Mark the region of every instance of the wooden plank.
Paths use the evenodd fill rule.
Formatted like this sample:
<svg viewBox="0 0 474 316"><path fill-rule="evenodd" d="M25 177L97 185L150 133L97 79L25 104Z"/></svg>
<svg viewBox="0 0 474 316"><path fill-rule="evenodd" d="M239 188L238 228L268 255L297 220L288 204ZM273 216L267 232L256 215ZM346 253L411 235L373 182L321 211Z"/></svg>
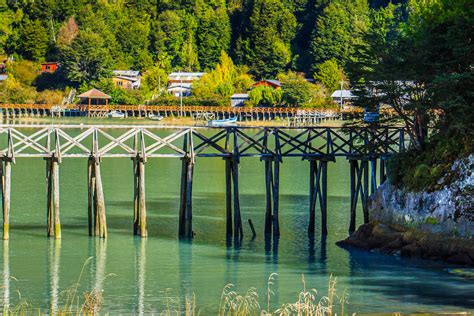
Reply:
<svg viewBox="0 0 474 316"><path fill-rule="evenodd" d="M140 222L139 230L140 236L145 239L148 235L147 226L146 210L145 187L145 164L143 160L139 160L138 162L139 176L139 212L140 216L139 218Z"/></svg>
<svg viewBox="0 0 474 316"><path fill-rule="evenodd" d="M61 239L61 235L60 214L60 207L59 203L60 195L59 197L60 192L59 187L59 163L57 159L53 157L52 162L52 172L53 184L54 192L53 190L54 202L53 200L54 208L54 235L56 239Z"/></svg>

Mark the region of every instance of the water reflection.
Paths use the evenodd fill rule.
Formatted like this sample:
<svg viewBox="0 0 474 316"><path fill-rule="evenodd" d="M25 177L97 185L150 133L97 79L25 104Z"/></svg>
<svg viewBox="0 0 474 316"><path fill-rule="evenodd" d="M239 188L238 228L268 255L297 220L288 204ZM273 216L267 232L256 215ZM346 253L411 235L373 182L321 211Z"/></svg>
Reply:
<svg viewBox="0 0 474 316"><path fill-rule="evenodd" d="M94 266L95 264L95 279L94 286L95 290L99 292L99 293L103 291L103 285L106 278L105 269L106 269L107 247L107 239L94 239L95 247Z"/></svg>
<svg viewBox="0 0 474 316"><path fill-rule="evenodd" d="M2 306L6 309L8 309L10 305L10 273L9 252L9 241L4 239L3 244L3 249L2 253L3 263L2 267L3 269L3 284L2 289L3 287Z"/></svg>
<svg viewBox="0 0 474 316"><path fill-rule="evenodd" d="M143 315L145 311L145 287L146 273L145 275L146 269L146 248L147 240L142 238L136 239L134 243L135 257L136 285L137 283L137 307L135 311L138 315Z"/></svg>
<svg viewBox="0 0 474 316"><path fill-rule="evenodd" d="M49 239L48 244L49 252L48 250L49 272L49 282L50 286L49 290L50 302L50 314L56 314L58 310L60 289L59 286L60 274L59 276L60 269L61 239Z"/></svg>

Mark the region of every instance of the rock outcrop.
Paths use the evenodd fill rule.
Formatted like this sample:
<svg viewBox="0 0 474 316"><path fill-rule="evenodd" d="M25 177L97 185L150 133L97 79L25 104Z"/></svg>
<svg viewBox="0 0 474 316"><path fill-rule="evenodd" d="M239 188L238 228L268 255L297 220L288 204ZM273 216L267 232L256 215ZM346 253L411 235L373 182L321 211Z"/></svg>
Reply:
<svg viewBox="0 0 474 316"><path fill-rule="evenodd" d="M456 161L453 165L453 172L456 180L439 190L431 192L412 192L394 187L388 181L379 187L377 191L369 200L370 223L363 225L347 239L338 243L342 246L348 245L390 253L398 253L403 256L411 256L434 259L444 259L450 262L470 265L474 265L474 154L465 159ZM440 183L445 180L441 179Z"/></svg>

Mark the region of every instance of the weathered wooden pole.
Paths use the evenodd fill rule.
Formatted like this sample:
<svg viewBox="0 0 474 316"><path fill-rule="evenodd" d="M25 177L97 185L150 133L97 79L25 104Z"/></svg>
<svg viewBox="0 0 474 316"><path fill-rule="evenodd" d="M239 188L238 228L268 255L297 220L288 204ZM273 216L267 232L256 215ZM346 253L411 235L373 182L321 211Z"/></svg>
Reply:
<svg viewBox="0 0 474 316"><path fill-rule="evenodd" d="M320 167L322 175L321 180L321 188L320 197L321 219L321 233L322 235L326 235L328 234L327 225L327 167L328 161L326 160L321 160L320 163Z"/></svg>
<svg viewBox="0 0 474 316"><path fill-rule="evenodd" d="M147 226L146 210L145 193L145 163L143 159L138 159L138 176L139 180L138 182L138 186L139 204L138 202L139 210L139 233L142 238L148 237Z"/></svg>
<svg viewBox="0 0 474 316"><path fill-rule="evenodd" d="M139 183L138 166L138 157L134 157L133 159L132 157L133 165L133 182L134 196L134 200L133 205L134 203L133 220L133 233L134 235L138 235L139 218L139 191L138 187Z"/></svg>
<svg viewBox="0 0 474 316"><path fill-rule="evenodd" d="M314 189L316 188L315 183L316 175L315 177L317 166L315 160L310 160L310 175L309 196L309 216L308 233L309 235L313 235L315 230L315 214L316 202L315 195L317 195L317 191Z"/></svg>
<svg viewBox="0 0 474 316"><path fill-rule="evenodd" d="M365 160L361 161L361 165L363 169L363 186L361 194L362 205L363 211L364 222L366 225L369 221L368 201L369 189L369 162L367 159L363 159Z"/></svg>
<svg viewBox="0 0 474 316"><path fill-rule="evenodd" d="M272 167L271 163L269 159L265 159L265 177L266 199L266 204L265 221L265 225L264 234L267 236L271 235L272 231Z"/></svg>
<svg viewBox="0 0 474 316"><path fill-rule="evenodd" d="M8 241L9 237L9 227L10 205L11 181L11 160L7 158L3 160L4 168L4 172L2 175L2 182L3 191L2 189L3 197L2 201L3 207L3 239Z"/></svg>
<svg viewBox="0 0 474 316"><path fill-rule="evenodd" d="M351 233L355 231L356 221L356 210L358 195L356 191L356 169L358 169L358 164L357 160L350 160L350 195L351 199L350 208L350 216L349 233Z"/></svg>
<svg viewBox="0 0 474 316"><path fill-rule="evenodd" d="M275 159L277 160L273 160L274 167L273 169L273 173L274 173L272 177L273 181L272 186L273 208L272 222L273 226L273 234L276 238L280 236L279 217L279 177L280 163L279 159Z"/></svg>
<svg viewBox="0 0 474 316"><path fill-rule="evenodd" d="M52 172L54 192L54 203L53 201L54 209L54 235L56 239L60 239L61 237L60 215L59 202L59 163L57 159L52 159Z"/></svg>
<svg viewBox="0 0 474 316"><path fill-rule="evenodd" d="M386 174L385 161L385 157L380 157L380 161L379 178L379 183L380 185L384 183L386 179Z"/></svg>
<svg viewBox="0 0 474 316"><path fill-rule="evenodd" d="M239 183L238 160L234 158L232 164L233 191L233 196L234 218L234 238L240 240L243 238L243 231L241 213L240 209L239 192Z"/></svg>
<svg viewBox="0 0 474 316"><path fill-rule="evenodd" d="M88 190L88 230L89 236L93 236L94 232L93 227L93 220L95 224L95 217L93 217L95 214L95 197L94 199L95 191L95 182L94 161L92 156L88 160L88 167L87 171L88 175L88 186L87 184Z"/></svg>
<svg viewBox="0 0 474 316"><path fill-rule="evenodd" d="M232 165L231 158L225 158L225 171L226 193L226 233L227 237L232 236L233 231L232 224L233 226L232 217Z"/></svg>
<svg viewBox="0 0 474 316"><path fill-rule="evenodd" d="M183 144L183 148L186 153L182 160L181 189L179 219L179 236L182 238L193 238L192 221L192 188L193 184L194 162L194 156L192 136L191 130L188 135L185 136Z"/></svg>
<svg viewBox="0 0 474 316"><path fill-rule="evenodd" d="M47 180L47 237L53 237L53 236L57 239L61 239L60 211L59 192L59 163L58 158L54 157L46 158L47 170L46 174Z"/></svg>
<svg viewBox="0 0 474 316"><path fill-rule="evenodd" d="M100 161L96 158L94 168L95 178L95 182L96 210L98 222L98 238L107 238L107 229L105 209L105 203L102 182L101 178L100 165Z"/></svg>

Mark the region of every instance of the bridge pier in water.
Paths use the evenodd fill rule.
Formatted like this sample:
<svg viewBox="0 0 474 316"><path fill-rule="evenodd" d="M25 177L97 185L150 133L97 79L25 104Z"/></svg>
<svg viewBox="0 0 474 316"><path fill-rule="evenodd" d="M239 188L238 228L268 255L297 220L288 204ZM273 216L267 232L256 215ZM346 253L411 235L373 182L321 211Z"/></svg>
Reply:
<svg viewBox="0 0 474 316"><path fill-rule="evenodd" d="M192 216L192 194L195 158L219 157L225 160L226 206L226 237L232 237L240 243L243 237L243 228L239 194L239 160L246 157L259 157L263 162L265 189L264 235L268 239L277 239L280 234L279 212L280 166L283 157L298 157L309 161L309 212L308 235L314 235L316 228L316 212L318 205L321 213L321 232L323 236L328 234L327 219L327 190L328 162L335 161L336 157L345 157L349 160L350 194L350 216L349 233L355 232L357 204L361 200L364 223L369 221L368 198L386 178L385 161L392 153L404 150L403 130L386 128L379 130L366 129L355 133L347 139L344 132L339 133L339 129L310 127L296 130L290 134L286 128L266 127L255 131L242 127L213 128L201 133L197 127L172 129L163 137L166 128L151 126L20 126L2 125L0 129L0 136L8 136L6 148L2 148L0 175L1 179L3 222L3 239L9 239L11 179L11 165L18 158L34 157L46 159L47 201L47 236L61 238L59 186L59 168L62 158L87 158L88 216L88 235L107 238L107 228L104 195L100 166L103 157L132 159L133 169L134 204L133 215L133 235L148 237L145 191L145 165L148 158L167 158L182 159L179 219L179 238L193 239ZM107 130L113 128L122 131L118 137ZM154 141L145 147L144 136ZM172 142L183 141L182 148ZM98 135L104 143L99 146ZM360 142L368 145L361 149ZM249 221L252 230L253 224Z"/></svg>
<svg viewBox="0 0 474 316"><path fill-rule="evenodd" d="M96 236L100 238L107 238L107 229L105 209L105 203L102 182L100 167L100 161L97 157L91 156L88 161L88 218L89 236Z"/></svg>
<svg viewBox="0 0 474 316"><path fill-rule="evenodd" d="M45 159L47 167L46 168L47 190L47 237L53 237L57 239L61 239L60 211L59 170L59 158L54 156Z"/></svg>

